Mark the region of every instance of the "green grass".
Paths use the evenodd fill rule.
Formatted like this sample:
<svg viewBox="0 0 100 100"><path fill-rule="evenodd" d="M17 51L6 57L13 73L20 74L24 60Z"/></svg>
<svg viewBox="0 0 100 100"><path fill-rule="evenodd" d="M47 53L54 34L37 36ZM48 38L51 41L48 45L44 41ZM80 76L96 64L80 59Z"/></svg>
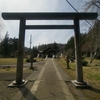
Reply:
<svg viewBox="0 0 100 100"><path fill-rule="evenodd" d="M90 79L92 79L92 78L96 80L100 80L100 76L96 75L98 74L88 73L87 77Z"/></svg>
<svg viewBox="0 0 100 100"><path fill-rule="evenodd" d="M85 89L81 90L83 94L87 97L88 100L100 100L100 92L96 92L96 91L100 91L100 60L97 60L95 58L92 64L87 63L89 64L87 66L83 66L83 73L84 81L85 81L94 88L92 90L90 89ZM62 59L56 62L72 77L72 79L76 79L76 66L75 62L73 63L71 63L69 64L71 69L66 69L66 63L64 59ZM84 59L89 62L91 60L88 58ZM96 65L98 66L95 66Z"/></svg>
<svg viewBox="0 0 100 100"><path fill-rule="evenodd" d="M100 62L100 60L97 60L95 59L93 64L89 65L89 63L87 66L83 66L83 70L84 76L86 79L93 80L97 81L100 80L100 65L98 65L98 62ZM69 70L66 69L66 61L65 63L64 59L60 59L62 60L57 61L63 68L66 72L70 74L74 79L75 77L76 76L72 74L72 73L76 72L76 66L75 62L73 63L69 63L69 65L71 69ZM95 66L96 63L98 66ZM89 61L89 58L88 59Z"/></svg>
<svg viewBox="0 0 100 100"><path fill-rule="evenodd" d="M16 64L17 62L17 58L0 58L0 65L5 65ZM24 60L24 64L26 60L26 59L25 57Z"/></svg>
<svg viewBox="0 0 100 100"><path fill-rule="evenodd" d="M100 66L100 60L96 59L95 58L92 62L92 66L94 64L95 66L96 64ZM88 64L90 62L90 58L89 57L84 59L87 61L88 61Z"/></svg>

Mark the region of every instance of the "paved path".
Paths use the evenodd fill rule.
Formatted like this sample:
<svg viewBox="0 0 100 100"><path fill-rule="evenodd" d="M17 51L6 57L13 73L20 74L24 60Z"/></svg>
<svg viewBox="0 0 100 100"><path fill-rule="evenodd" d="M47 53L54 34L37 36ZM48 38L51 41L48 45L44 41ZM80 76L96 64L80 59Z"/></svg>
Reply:
<svg viewBox="0 0 100 100"><path fill-rule="evenodd" d="M47 59L45 64L39 68L41 68L41 69L35 73L34 71L27 79L31 80L35 81L34 82L31 88L29 89L27 89L26 85L25 87L22 91L21 89L12 100L75 100L75 99L71 93L68 86L66 85L65 81L70 81L70 77L67 74L63 73L62 69L60 69L60 68L55 62L53 59ZM86 100L84 99L79 99L82 100Z"/></svg>
<svg viewBox="0 0 100 100"><path fill-rule="evenodd" d="M73 96L72 95L69 91L67 86L64 81L59 71L58 70L57 66L56 66L54 61L50 59L49 59L46 64L45 69L43 75L40 79L41 80L39 86L38 90L37 88L36 97L40 100L74 100ZM42 92L43 90L44 95L40 93L42 93Z"/></svg>
<svg viewBox="0 0 100 100"><path fill-rule="evenodd" d="M82 95L81 91L77 90L71 82L71 78L57 63L52 59L48 59L46 60L41 63L40 62L38 67L37 65L37 70L34 70L32 74L27 77L26 80L28 80L28 83L23 87L19 88L18 94L17 92L16 95L11 99L14 100L87 100L83 94ZM73 96L74 94L74 98Z"/></svg>
<svg viewBox="0 0 100 100"><path fill-rule="evenodd" d="M24 95L24 99L29 100L74 100L74 99L68 88L61 75L57 68L57 66L56 66L54 61L50 59L48 59L41 71L38 76L37 79L34 83L31 89L30 88L30 92L25 96Z"/></svg>

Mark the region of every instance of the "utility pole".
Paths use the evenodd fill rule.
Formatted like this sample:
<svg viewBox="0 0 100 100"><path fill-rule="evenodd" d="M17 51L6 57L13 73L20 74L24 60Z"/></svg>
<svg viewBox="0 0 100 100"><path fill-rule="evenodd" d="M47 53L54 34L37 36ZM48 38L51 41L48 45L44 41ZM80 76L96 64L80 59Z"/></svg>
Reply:
<svg viewBox="0 0 100 100"><path fill-rule="evenodd" d="M32 40L32 35L30 35L30 50L31 52L31 48Z"/></svg>
<svg viewBox="0 0 100 100"><path fill-rule="evenodd" d="M34 69L33 66L33 52L32 54L31 49L32 39L32 35L30 35L30 56L31 64L30 69Z"/></svg>

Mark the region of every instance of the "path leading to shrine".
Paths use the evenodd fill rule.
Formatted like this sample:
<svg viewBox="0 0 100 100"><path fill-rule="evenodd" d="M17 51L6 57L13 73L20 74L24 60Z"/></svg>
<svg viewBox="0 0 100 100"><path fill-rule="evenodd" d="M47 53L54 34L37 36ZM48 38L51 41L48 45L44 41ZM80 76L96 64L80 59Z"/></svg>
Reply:
<svg viewBox="0 0 100 100"><path fill-rule="evenodd" d="M70 90L65 81L69 81L71 80L69 76L65 73L53 59L48 58L45 62L45 63L42 67L41 65L41 69L38 73L38 71L34 72L33 70L33 73L26 79L33 81L34 81L34 82L31 88L29 89L25 86L23 90L21 90L17 93L13 99L14 100L75 100L75 99L72 94ZM81 94L81 99L82 100L83 100L82 98L85 98L83 97L82 96ZM84 99L85 100L87 99Z"/></svg>

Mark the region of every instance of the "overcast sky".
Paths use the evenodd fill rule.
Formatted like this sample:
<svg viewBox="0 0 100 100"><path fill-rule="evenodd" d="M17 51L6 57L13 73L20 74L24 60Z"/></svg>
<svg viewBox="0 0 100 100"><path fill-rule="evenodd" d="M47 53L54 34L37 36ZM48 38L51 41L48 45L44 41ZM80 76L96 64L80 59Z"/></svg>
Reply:
<svg viewBox="0 0 100 100"><path fill-rule="evenodd" d="M0 12L2 15L2 12L75 12L71 6L65 1L67 0L0 0ZM68 39L73 35L74 35L74 31L72 30L26 30L25 39L25 46L29 47L30 45L30 35L32 35L32 46L36 46L40 44L54 43L53 42L55 41L57 43L67 43ZM6 33L8 30L9 37L13 38L14 37L18 38L19 28L19 21L5 20L4 20L1 18L4 24L4 27L1 33L1 35L3 38ZM26 24L44 24L61 24L59 25L68 24L73 24L73 22L71 21L27 21ZM70 2L78 11L82 11L82 7L84 0L69 0ZM85 31L82 27L81 30L85 32L86 30Z"/></svg>

